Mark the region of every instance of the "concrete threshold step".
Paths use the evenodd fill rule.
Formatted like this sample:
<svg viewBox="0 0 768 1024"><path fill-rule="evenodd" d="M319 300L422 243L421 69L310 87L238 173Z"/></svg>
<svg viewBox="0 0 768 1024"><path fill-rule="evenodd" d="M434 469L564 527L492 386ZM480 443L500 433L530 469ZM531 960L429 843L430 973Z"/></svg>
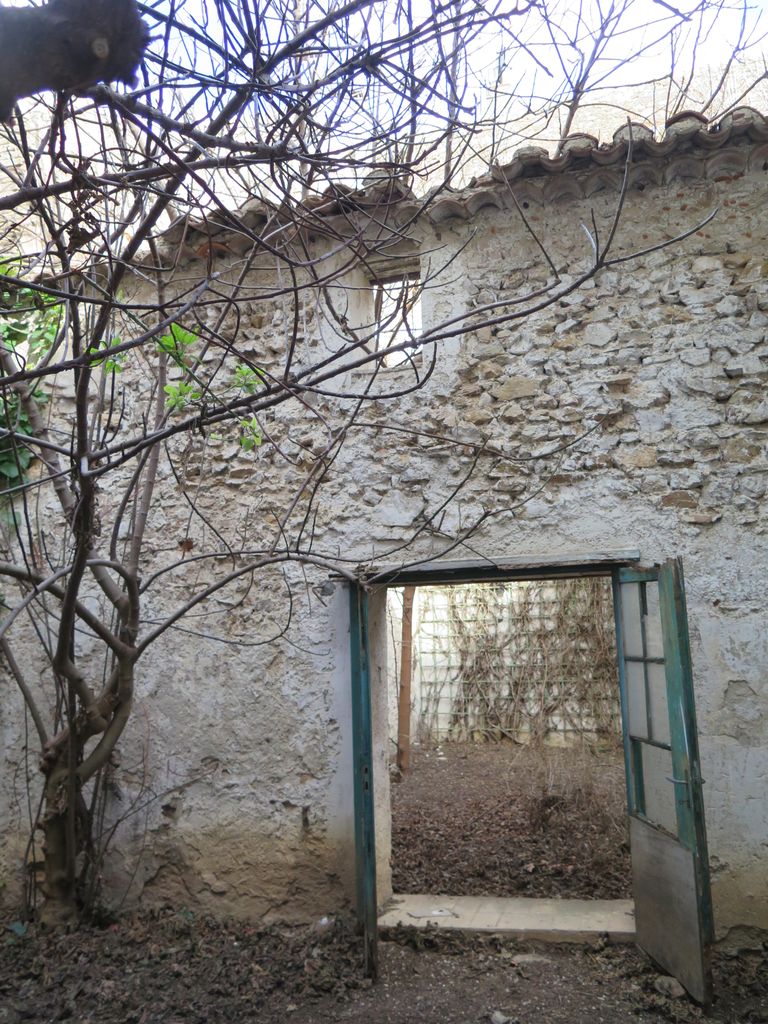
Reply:
<svg viewBox="0 0 768 1024"><path fill-rule="evenodd" d="M543 941L589 943L603 937L614 943L635 941L634 905L632 900L597 900L431 896L422 894L398 895L391 897L379 915L378 922L380 929L402 925L419 928L433 927L479 933L493 933Z"/></svg>

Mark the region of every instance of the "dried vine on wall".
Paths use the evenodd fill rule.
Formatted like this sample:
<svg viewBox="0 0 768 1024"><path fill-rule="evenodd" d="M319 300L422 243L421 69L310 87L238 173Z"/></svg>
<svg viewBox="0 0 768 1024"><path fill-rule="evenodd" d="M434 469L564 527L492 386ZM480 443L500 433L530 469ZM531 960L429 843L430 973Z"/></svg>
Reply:
<svg viewBox="0 0 768 1024"><path fill-rule="evenodd" d="M421 684L419 732L422 741L438 740L508 739L539 744L553 734L588 734L600 737L619 736L619 701L610 585L603 579L578 579L498 585L470 585L443 591L422 591L418 667Z"/></svg>

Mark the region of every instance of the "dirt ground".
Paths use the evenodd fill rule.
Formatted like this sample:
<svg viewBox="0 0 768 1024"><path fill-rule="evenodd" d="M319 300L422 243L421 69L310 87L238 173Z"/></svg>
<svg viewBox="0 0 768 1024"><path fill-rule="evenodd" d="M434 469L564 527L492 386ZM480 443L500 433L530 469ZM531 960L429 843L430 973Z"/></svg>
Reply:
<svg viewBox="0 0 768 1024"><path fill-rule="evenodd" d="M560 947L428 930L396 929L381 937L379 980L373 985L364 974L359 941L347 919L324 919L310 929L263 928L208 919L181 907L166 906L65 935L43 935L17 921L0 922L0 1024L46 1024L62 1020L78 1024L466 1024L646 1024L653 1022L768 1024L768 948L730 957L715 955L715 1002L711 1019L684 996L671 997L660 974L635 946ZM628 889L621 765L604 753L598 756L598 774L555 752L543 760L521 756L515 749L447 750L444 757L435 751L417 758L417 772L396 788L395 811L400 888L423 891L591 896L624 895Z"/></svg>
<svg viewBox="0 0 768 1024"><path fill-rule="evenodd" d="M660 1021L705 1024L703 1012L685 997L672 999L657 990L659 975L635 947L575 948L525 945L505 940L397 930L380 943L380 979L373 987L363 976L358 940L340 921L308 930L257 929L213 921L170 907L159 912L126 918L110 925L56 937L39 936L15 922L6 922L0 935L0 1024L70 1021L76 1024L361 1024L648 1024ZM764 950L729 959L715 958L716 1000L712 1020L724 1024L768 1022L768 956Z"/></svg>
<svg viewBox="0 0 768 1024"><path fill-rule="evenodd" d="M619 748L530 749L506 743L478 745L445 744L432 750L413 750L411 771L393 786L393 882L394 892L450 895L594 898L631 898L631 870L628 846L623 756Z"/></svg>

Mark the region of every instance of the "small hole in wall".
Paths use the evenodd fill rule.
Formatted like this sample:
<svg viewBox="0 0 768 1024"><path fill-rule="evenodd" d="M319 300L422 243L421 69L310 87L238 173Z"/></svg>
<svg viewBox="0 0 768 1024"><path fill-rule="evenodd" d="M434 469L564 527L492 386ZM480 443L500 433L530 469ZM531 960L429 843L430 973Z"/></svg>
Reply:
<svg viewBox="0 0 768 1024"><path fill-rule="evenodd" d="M768 161L764 161L762 167L763 171L768 171Z"/></svg>
<svg viewBox="0 0 768 1024"><path fill-rule="evenodd" d="M528 201L523 201L521 204L522 208L524 209L528 209L530 204L529 203Z"/></svg>
<svg viewBox="0 0 768 1024"><path fill-rule="evenodd" d="M641 192L643 192L644 191L646 186L645 183L640 182L636 185L636 189Z"/></svg>

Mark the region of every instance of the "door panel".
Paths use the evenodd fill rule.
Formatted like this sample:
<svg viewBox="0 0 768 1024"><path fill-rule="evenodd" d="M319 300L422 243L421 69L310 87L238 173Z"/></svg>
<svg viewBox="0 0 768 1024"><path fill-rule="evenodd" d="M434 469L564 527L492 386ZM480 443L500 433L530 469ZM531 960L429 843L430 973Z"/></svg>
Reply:
<svg viewBox="0 0 768 1024"><path fill-rule="evenodd" d="M678 978L695 999L707 1004L711 996L709 953L713 932L707 852L682 568L679 559L650 570L618 569L614 575L617 633L636 919L637 941L660 966Z"/></svg>
<svg viewBox="0 0 768 1024"><path fill-rule="evenodd" d="M630 839L632 855L636 930L638 943L667 972L678 979L691 995L700 1002L708 1002L708 995L703 973L697 894L693 854L672 837L634 816L630 821Z"/></svg>

